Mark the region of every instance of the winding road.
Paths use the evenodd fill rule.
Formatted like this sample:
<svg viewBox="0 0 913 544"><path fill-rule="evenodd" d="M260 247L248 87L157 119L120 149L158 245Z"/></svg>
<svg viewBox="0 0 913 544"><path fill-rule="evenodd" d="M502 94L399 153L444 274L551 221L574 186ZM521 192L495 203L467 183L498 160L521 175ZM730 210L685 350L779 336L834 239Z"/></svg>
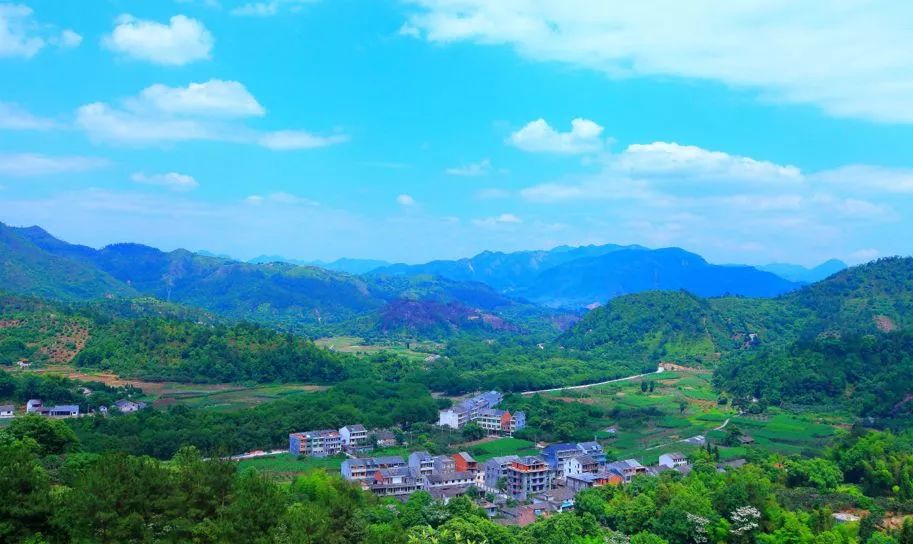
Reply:
<svg viewBox="0 0 913 544"><path fill-rule="evenodd" d="M594 383L581 385L560 387L555 388L527 391L521 392L520 395L530 395L534 394L560 391L567 390L575 390L582 389L614 383L632 380L661 373L666 370L660 365L655 372L641 374Z"/></svg>

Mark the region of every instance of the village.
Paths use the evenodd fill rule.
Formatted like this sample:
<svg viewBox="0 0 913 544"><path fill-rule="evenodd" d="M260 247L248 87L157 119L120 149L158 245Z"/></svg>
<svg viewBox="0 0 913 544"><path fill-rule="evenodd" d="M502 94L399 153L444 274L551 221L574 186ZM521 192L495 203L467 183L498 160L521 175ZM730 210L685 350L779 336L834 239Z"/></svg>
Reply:
<svg viewBox="0 0 913 544"><path fill-rule="evenodd" d="M25 415L34 415L53 418L71 418L96 415L106 415L112 410L122 413L131 413L149 407L146 402L121 399L115 402L111 407L105 406L100 406L96 409L92 409L87 412L81 412L79 404L45 405L41 399L29 399L25 406ZM0 405L0 419L8 419L16 417L16 405Z"/></svg>
<svg viewBox="0 0 913 544"><path fill-rule="evenodd" d="M572 443L537 444L538 454L497 456L480 463L465 451L447 455L433 455L426 451L412 451L409 455L367 456L375 447L382 448L397 445L393 434L383 430L369 431L362 425L354 424L340 428L300 432L289 434L289 452L296 456L323 457L343 454L347 457L342 463L340 470L342 477L379 496L405 500L414 493L424 491L445 504L455 496L469 495L490 517L502 523L524 526L534 522L537 518L573 509L576 495L583 490L595 487L628 484L639 475L675 471L684 475L691 471L691 464L685 454L674 452L661 454L656 465L645 466L635 459L608 461L602 445L596 441ZM439 412L438 427L460 429L472 421L492 436L510 436L525 425L525 414L496 409L503 396L498 392L490 391L470 398ZM719 465L721 471L745 463L739 460Z"/></svg>

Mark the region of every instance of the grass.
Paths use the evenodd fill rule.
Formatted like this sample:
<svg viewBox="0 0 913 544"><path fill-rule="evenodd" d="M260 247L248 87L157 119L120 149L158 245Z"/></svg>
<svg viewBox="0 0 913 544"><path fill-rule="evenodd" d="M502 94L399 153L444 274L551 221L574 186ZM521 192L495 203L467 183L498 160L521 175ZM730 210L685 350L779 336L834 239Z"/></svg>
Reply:
<svg viewBox="0 0 913 544"><path fill-rule="evenodd" d="M538 451L532 442L510 437L505 437L471 447L470 452L478 462L483 462L494 457L510 455L536 455Z"/></svg>
<svg viewBox="0 0 913 544"><path fill-rule="evenodd" d="M307 457L299 457L286 453L273 456L242 460L237 462L239 471L252 469L274 479L279 480L291 481L298 475L315 470L321 470L338 473L344 457L340 456L323 458Z"/></svg>

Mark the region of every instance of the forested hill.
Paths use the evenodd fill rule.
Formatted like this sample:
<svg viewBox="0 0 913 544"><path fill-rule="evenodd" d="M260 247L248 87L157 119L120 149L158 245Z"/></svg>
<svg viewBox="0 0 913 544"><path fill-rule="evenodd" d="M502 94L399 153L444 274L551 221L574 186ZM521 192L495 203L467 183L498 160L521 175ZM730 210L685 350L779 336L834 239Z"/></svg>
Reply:
<svg viewBox="0 0 913 544"><path fill-rule="evenodd" d="M27 297L0 294L0 364L10 364L20 359L51 363L71 363L78 367L112 371L122 376L148 379L203 382L280 381L331 383L359 374L357 361L352 357L322 349L305 339L248 323L232 325L219 324L204 314L150 300L104 302L90 306L65 306Z"/></svg>
<svg viewBox="0 0 913 544"><path fill-rule="evenodd" d="M740 353L763 347L784 346L801 338L813 338L822 334L875 334L913 327L913 258L896 258L883 259L842 271L821 282L773 299L733 297L703 298L682 292L647 292L616 298L603 307L593 310L559 339L560 343L570 348L601 351L607 357L638 357L651 362L669 359L697 362L717 359L728 354Z"/></svg>

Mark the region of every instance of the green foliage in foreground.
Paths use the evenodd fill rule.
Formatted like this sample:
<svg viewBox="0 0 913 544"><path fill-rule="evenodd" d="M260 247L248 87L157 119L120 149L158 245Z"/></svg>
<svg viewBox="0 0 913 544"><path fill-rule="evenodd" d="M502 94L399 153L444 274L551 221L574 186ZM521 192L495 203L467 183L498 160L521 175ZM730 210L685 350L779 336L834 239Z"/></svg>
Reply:
<svg viewBox="0 0 913 544"><path fill-rule="evenodd" d="M542 518L527 527L505 526L489 519L466 497L454 498L445 506L421 491L404 502L377 499L336 476L318 470L299 477L286 488L251 471L237 471L233 463L204 460L195 448L182 448L168 462L124 454L48 453L45 436L23 436L0 430L0 539L4 542L69 542L120 543L137 542L374 544L588 544L624 542L650 544L909 544L913 535L913 520L891 528L881 523L885 511L907 514L911 511L907 484L913 464L910 437L878 433L843 437L826 459L759 459L743 468L720 473L706 453L695 454L693 471L686 477L674 472L640 477L624 488L608 486L579 493L575 510ZM831 512L849 507L867 513L861 523L836 524ZM812 477L816 465L830 475L823 481L796 479L793 471Z"/></svg>

